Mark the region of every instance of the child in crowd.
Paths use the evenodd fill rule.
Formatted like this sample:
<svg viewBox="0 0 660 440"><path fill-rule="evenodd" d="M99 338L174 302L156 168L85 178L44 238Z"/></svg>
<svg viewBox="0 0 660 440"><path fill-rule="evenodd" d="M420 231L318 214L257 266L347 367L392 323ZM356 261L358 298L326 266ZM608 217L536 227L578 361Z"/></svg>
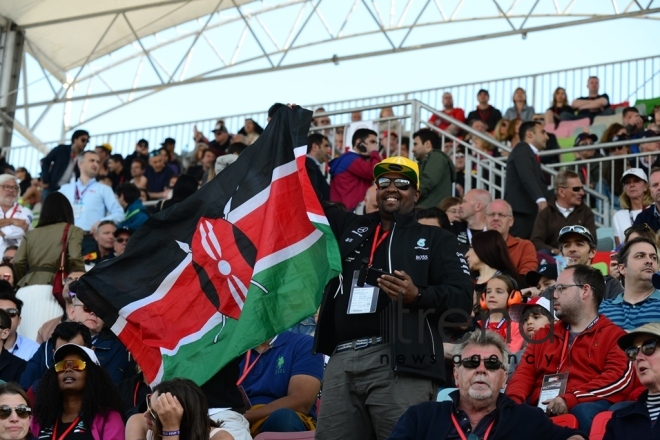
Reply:
<svg viewBox="0 0 660 440"><path fill-rule="evenodd" d="M509 373L510 378L518 364L522 360L522 356L530 340L534 339L535 334L544 327L550 324L549 316L554 316L550 301L542 296L530 299L528 303L512 305L509 309L509 314L516 328L521 328L526 336L523 340L523 344L521 349L515 353L516 358L515 362L510 362Z"/></svg>
<svg viewBox="0 0 660 440"><path fill-rule="evenodd" d="M488 311L487 317L485 321L483 319L486 315L482 313L482 319L478 321L481 327L495 332L501 335L508 344L510 351L514 353L520 350L523 344L523 339L519 331L519 327L507 319L504 312L508 311L509 307L522 302L522 296L515 283L509 276L499 274L494 276L488 281L485 292L481 296L481 308Z"/></svg>

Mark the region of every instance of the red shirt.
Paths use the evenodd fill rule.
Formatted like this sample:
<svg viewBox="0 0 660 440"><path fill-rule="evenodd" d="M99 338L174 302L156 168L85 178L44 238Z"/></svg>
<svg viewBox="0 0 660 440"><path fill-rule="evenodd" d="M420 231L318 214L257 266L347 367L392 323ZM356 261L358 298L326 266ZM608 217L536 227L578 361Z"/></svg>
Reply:
<svg viewBox="0 0 660 440"><path fill-rule="evenodd" d="M454 108L448 111L443 109L442 112L446 114L463 123L465 123L466 119L463 109L459 108ZM442 119L434 114L429 118L429 123L430 123L441 129L446 129L450 124L446 120Z"/></svg>

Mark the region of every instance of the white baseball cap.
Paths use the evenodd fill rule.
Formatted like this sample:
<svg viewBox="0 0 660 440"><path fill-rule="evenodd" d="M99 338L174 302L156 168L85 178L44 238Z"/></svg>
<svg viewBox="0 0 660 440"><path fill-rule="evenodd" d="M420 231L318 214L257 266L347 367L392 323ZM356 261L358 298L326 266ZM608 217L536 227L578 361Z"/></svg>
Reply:
<svg viewBox="0 0 660 440"><path fill-rule="evenodd" d="M76 353L87 359L86 360L96 364L97 365L101 365L96 355L92 349L72 343L68 343L64 344L57 349L54 354L54 360L56 363L62 360L67 354Z"/></svg>
<svg viewBox="0 0 660 440"><path fill-rule="evenodd" d="M648 183L648 179L646 174L642 169L638 168L632 168L627 170L622 174L621 181L622 185L627 176L633 175L647 183Z"/></svg>

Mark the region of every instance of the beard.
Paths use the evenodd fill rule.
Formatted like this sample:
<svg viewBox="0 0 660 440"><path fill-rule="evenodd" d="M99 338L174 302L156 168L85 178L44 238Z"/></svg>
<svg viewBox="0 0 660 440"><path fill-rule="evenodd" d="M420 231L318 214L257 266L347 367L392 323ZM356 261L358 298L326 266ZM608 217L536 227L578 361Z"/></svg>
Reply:
<svg viewBox="0 0 660 440"><path fill-rule="evenodd" d="M472 399L479 400L485 400L489 399L493 397L493 391L491 387L492 386L490 382L487 377L479 376L474 378L471 382L471 386L468 390L468 394ZM477 381L480 382L482 389L476 389L472 387ZM485 386L489 387L485 389L482 388Z"/></svg>

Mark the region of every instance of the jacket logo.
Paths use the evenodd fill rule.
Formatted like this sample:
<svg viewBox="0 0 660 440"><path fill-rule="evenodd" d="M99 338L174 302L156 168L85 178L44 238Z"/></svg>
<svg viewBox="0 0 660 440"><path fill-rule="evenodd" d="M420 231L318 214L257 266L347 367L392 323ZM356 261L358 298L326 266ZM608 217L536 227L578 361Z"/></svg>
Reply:
<svg viewBox="0 0 660 440"><path fill-rule="evenodd" d="M368 231L368 227L361 227L356 230L351 231L351 233L353 233L361 237L364 235L361 235Z"/></svg>
<svg viewBox="0 0 660 440"><path fill-rule="evenodd" d="M416 244L417 246L413 249L420 250L428 250L428 247L426 247L426 239L422 238L419 238Z"/></svg>

